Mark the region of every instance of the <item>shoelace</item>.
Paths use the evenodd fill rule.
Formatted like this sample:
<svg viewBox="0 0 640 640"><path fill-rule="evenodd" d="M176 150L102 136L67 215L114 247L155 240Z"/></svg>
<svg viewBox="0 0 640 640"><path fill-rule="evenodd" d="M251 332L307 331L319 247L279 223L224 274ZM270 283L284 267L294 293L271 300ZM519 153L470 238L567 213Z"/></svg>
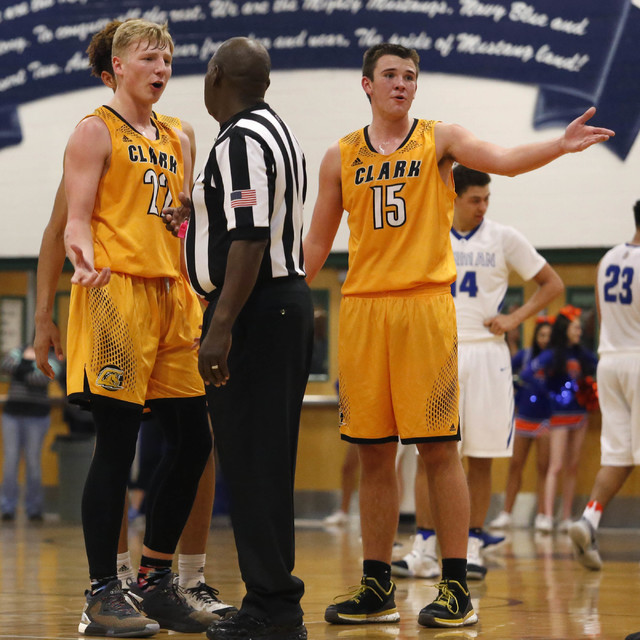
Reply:
<svg viewBox="0 0 640 640"><path fill-rule="evenodd" d="M448 581L442 581L436 585L439 590L439 594L434 604L441 604L454 615L459 612L459 605L456 596L449 587ZM455 605L455 609L451 605L452 600Z"/></svg>
<svg viewBox="0 0 640 640"><path fill-rule="evenodd" d="M216 589L205 583L200 582L197 586L186 590L198 600L206 604L215 603L219 603L221 602L218 597L219 591Z"/></svg>
<svg viewBox="0 0 640 640"><path fill-rule="evenodd" d="M179 585L174 581L173 581L167 586L166 590L170 599L176 604L182 607L185 607L191 611L194 609L188 603L185 598Z"/></svg>
<svg viewBox="0 0 640 640"><path fill-rule="evenodd" d="M356 603L359 603L361 598L367 590L371 591L382 601L383 599L374 588L365 583L361 583L360 585L351 587L349 592L336 597L334 601L338 601L342 598L349 596L348 600L352 600Z"/></svg>
<svg viewBox="0 0 640 640"><path fill-rule="evenodd" d="M105 609L126 615L138 615L137 610L133 607L131 605L125 597L120 587L118 587L113 589L103 601Z"/></svg>

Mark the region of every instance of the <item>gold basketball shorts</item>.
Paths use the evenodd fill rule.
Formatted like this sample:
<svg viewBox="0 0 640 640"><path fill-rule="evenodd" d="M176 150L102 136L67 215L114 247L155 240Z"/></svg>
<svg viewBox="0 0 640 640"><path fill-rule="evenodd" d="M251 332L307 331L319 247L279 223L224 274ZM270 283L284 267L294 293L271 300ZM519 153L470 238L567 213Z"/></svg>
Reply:
<svg viewBox="0 0 640 640"><path fill-rule="evenodd" d="M74 285L71 293L67 345L67 393L72 400L83 396L86 401L93 394L143 406L146 400L202 396L205 388L197 367L197 351L194 346L202 319L202 310L198 299L185 279L145 278L116 273L112 273L109 283L102 288L87 288Z"/></svg>
<svg viewBox="0 0 640 640"><path fill-rule="evenodd" d="M345 296L341 301L339 332L339 395L341 436L344 440L363 443L380 443L400 440L404 443L416 443L434 440L459 440L457 345L457 334L455 308L449 287L432 287L415 292L386 293L378 296Z"/></svg>

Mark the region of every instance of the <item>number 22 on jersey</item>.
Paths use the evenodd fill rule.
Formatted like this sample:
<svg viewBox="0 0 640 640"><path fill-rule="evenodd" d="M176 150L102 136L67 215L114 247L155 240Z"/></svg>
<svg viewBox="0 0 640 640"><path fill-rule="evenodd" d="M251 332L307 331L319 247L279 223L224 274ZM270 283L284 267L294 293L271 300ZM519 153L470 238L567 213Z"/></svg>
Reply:
<svg viewBox="0 0 640 640"><path fill-rule="evenodd" d="M157 174L153 169L149 169L145 172L143 180L144 184L151 184L153 189L147 213L149 215L153 215L160 216L163 209L170 206L172 202L172 197L168 185L168 181L164 173ZM159 193L162 198L162 204L158 208L159 198ZM164 193L162 196L162 190Z"/></svg>

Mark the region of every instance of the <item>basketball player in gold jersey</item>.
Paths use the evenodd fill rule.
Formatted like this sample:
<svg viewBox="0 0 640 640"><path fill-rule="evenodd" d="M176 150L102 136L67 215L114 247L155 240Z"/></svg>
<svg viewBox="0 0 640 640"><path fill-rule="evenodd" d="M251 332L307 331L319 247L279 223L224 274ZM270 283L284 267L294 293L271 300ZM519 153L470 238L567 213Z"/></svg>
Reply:
<svg viewBox="0 0 640 640"><path fill-rule="evenodd" d="M207 584L204 575L206 556L206 544L209 533L214 496L215 472L212 452L202 475L194 504L180 539L180 553L178 559L179 584L187 601L195 608L223 615L235 612L235 608L220 601L217 590ZM34 347L38 366L48 377L52 376L47 358L51 347L58 357L62 361L63 353L59 330L53 320L53 303L65 256L63 236L67 218L67 208L63 181L60 182L50 219L44 231L38 260ZM92 75L99 77L106 86L115 91L115 82L111 59L112 39L122 21L113 21L93 36L87 51ZM117 565L119 579L125 588L129 580L135 579L128 547L128 520L126 508L123 515L118 548ZM157 118L169 125L182 129L189 139L192 167L196 156L195 135L190 123L157 113ZM195 296L189 284L185 282L187 294ZM194 336L198 327L197 323L194 327Z"/></svg>
<svg viewBox="0 0 640 640"><path fill-rule="evenodd" d="M364 559L361 586L351 598L328 607L324 619L336 625L399 621L390 574L391 553L399 512L395 465L397 442L415 443L427 469L431 504L442 555L442 576L436 599L419 613L418 624L430 627L453 627L477 623L466 583L466 563L469 520L469 500L465 477L456 447L459 439L456 316L449 285L455 280L455 265L449 238L455 194L451 175L454 161L484 172L515 175L540 167L567 153L580 151L613 135L613 131L586 126L594 108L573 122L559 139L505 149L482 141L458 125L412 118L408 115L417 87L419 57L416 51L384 42L369 49L364 56L362 86L372 106L372 124L348 135L329 148L320 167L318 198L304 248L307 277L312 281L328 255L344 210L349 211L349 270L342 291L339 342L339 382L342 439L358 444L361 463L360 508Z"/></svg>
<svg viewBox="0 0 640 640"><path fill-rule="evenodd" d="M156 117L152 110L170 78L173 43L166 27L138 19L121 24L113 38L113 68L117 81L113 100L80 122L70 138L65 155L65 192L69 209L64 244L73 267L68 349L68 395L90 403L96 425L96 447L82 497L83 526L92 584L78 630L87 635L143 636L153 634L161 627L181 632L200 632L220 616L194 610L184 599L171 575L172 558L211 449L203 386L197 370L197 354L192 350L193 328L201 314L197 301L188 291L180 272L180 242L165 230L161 215L162 208L190 186L191 168L189 140L185 134ZM145 402L155 412L169 445L151 486L139 581L130 590L139 602L141 614L124 599L116 573L116 555L128 473L134 455L138 429Z"/></svg>

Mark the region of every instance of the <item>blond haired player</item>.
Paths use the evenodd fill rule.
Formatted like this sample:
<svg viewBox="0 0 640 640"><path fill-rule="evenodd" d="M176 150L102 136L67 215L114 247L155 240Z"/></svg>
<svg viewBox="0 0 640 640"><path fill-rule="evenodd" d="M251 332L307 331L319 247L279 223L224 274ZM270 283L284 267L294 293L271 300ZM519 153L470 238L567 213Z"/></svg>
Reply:
<svg viewBox="0 0 640 640"><path fill-rule="evenodd" d="M205 578L206 544L209 532L215 485L214 461L211 453L199 484L196 498L180 540L180 553L178 559L179 584L187 601L193 607L223 616L235 612L235 608L220 601L217 590L207 584ZM58 282L65 258L63 235L67 219L67 207L63 180L61 180L55 199L50 219L44 231L38 260L34 347L39 368L48 376L52 376L48 360L49 349L53 348L59 360L63 359L63 351L58 328L53 320L53 305ZM87 50L92 75L99 77L107 87L116 90L111 57L113 36L122 22L117 20L111 22L93 36ZM129 580L135 579L128 547L128 519L126 508L123 513L117 559L118 577L125 589ZM192 166L196 155L195 136L192 126L187 122L174 117L156 114L157 118L166 124L182 129L189 138ZM189 286L186 291L194 295ZM195 336L198 327L193 327Z"/></svg>
<svg viewBox="0 0 640 640"><path fill-rule="evenodd" d="M64 236L67 253L73 265L68 348L68 396L90 404L97 430L96 445L83 496L83 524L91 581L79 630L87 635L141 636L153 634L160 627L182 632L200 632L220 616L194 610L181 595L171 573L173 553L190 510L211 447L202 382L197 372L197 355L192 349L193 327L201 316L197 300L189 293L180 272L180 242L166 231L160 212L190 186L191 166L188 136L157 118L151 109L162 94L171 75L173 43L166 27L135 19L120 25L113 39L113 68L117 83L113 99L80 122L70 138L65 154L65 190L68 206L68 220ZM155 411L170 447L152 483L140 572L131 592L137 595L143 615L124 599L116 573L116 554L127 479L145 401Z"/></svg>
<svg viewBox="0 0 640 640"><path fill-rule="evenodd" d="M344 137L328 149L320 167L319 192L309 233L304 242L306 270L310 281L317 274L329 252L344 210L349 211L349 271L343 287L339 342L341 438L358 444L361 462L360 507L364 560L361 587L351 598L328 607L324 619L337 625L399 621L390 574L391 554L399 511L395 466L396 442L415 443L427 469L431 503L443 559L443 573L435 601L421 611L417 622L428 627L469 625L477 621L466 584L466 562L469 519L469 500L464 472L456 449L459 441L456 319L449 286L455 279L455 266L449 235L453 217L454 193L451 174L454 161L485 172L514 175L535 169L566 153L578 151L609 138L614 132L584 125L594 112L592 108L570 125L563 136L551 141L506 149L480 140L458 125L411 118L409 112L417 87L419 57L414 50L386 43L371 47L364 55L362 85L372 108L372 124Z"/></svg>

